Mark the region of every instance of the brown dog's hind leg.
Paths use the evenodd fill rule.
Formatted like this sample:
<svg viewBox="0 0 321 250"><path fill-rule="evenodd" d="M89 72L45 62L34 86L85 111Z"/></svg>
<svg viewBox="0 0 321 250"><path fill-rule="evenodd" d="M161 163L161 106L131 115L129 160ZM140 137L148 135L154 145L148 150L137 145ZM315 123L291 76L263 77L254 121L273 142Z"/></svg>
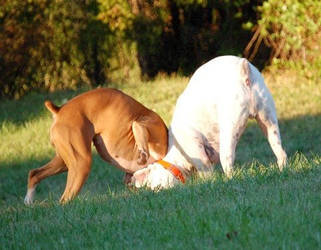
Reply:
<svg viewBox="0 0 321 250"><path fill-rule="evenodd" d="M60 156L56 155L52 160L43 166L39 168L29 171L28 180L28 188L27 193L25 197L24 202L27 206L33 203L33 198L35 191L36 185L42 180L50 176L55 175L68 170L64 162Z"/></svg>
<svg viewBox="0 0 321 250"><path fill-rule="evenodd" d="M139 152L139 156L137 162L139 165L143 165L146 164L149 157L149 151L148 147L149 133L146 127L142 124L137 121L134 121L132 124L132 129L136 144L137 147Z"/></svg>
<svg viewBox="0 0 321 250"><path fill-rule="evenodd" d="M60 199L60 203L65 203L71 200L78 194L89 175L91 167L91 157L87 159L81 158L77 159L76 165L74 165L70 168L69 169L67 179L66 187L64 192L61 198Z"/></svg>
<svg viewBox="0 0 321 250"><path fill-rule="evenodd" d="M68 172L66 186L63 194L60 199L60 203L65 203L71 200L78 194L86 180L89 174L91 167L92 156L91 155L91 143L93 136L93 131L89 130L85 131L64 129L63 132L59 131L62 134L56 135L56 139L55 143L58 153L64 160L68 168Z"/></svg>

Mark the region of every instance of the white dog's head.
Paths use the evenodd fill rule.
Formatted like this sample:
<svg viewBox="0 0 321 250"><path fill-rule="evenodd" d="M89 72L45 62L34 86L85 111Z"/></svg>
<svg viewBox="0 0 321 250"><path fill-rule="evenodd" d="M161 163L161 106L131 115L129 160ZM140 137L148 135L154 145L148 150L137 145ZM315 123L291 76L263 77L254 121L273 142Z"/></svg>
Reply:
<svg viewBox="0 0 321 250"><path fill-rule="evenodd" d="M153 190L165 189L170 188L179 183L180 183L180 181L170 170L166 169L160 164L156 162L147 166L146 168L136 171L133 175L131 180L131 184L137 188L145 187L149 188Z"/></svg>

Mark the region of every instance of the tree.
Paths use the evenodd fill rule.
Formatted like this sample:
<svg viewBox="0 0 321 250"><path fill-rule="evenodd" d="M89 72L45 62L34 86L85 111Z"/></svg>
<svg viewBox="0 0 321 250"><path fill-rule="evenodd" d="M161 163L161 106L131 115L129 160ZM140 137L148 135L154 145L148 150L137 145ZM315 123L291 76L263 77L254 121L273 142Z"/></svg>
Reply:
<svg viewBox="0 0 321 250"><path fill-rule="evenodd" d="M258 21L255 32L245 51L250 58L255 58L259 46L263 41L271 50L269 60L270 62L276 59L283 62L290 61L312 62L321 58L316 52L320 50L321 24L321 2L316 0L307 0L303 1L297 0L286 0L282 1L276 0L267 0L258 9L261 17Z"/></svg>
<svg viewBox="0 0 321 250"><path fill-rule="evenodd" d="M95 20L95 13L91 9L95 8L96 1L92 0L84 1L66 1L32 0L25 1L15 0L4 0L0 8L0 97L18 97L33 89L53 89L69 87L74 87L80 83L94 85L96 81L104 81L103 73L98 51L103 52L105 48L98 48L105 36L103 25Z"/></svg>
<svg viewBox="0 0 321 250"><path fill-rule="evenodd" d="M169 73L178 71L185 74L193 72L196 67L215 56L223 54L241 54L251 35L251 24L256 22L257 18L255 7L262 1L248 0L240 0L236 1L228 0L218 0L214 1L200 0L169 0L163 1L159 0L155 1L133 0L128 1L124 0L115 0L109 1L103 0L99 0L102 7L100 14L101 20L112 27L118 34L122 34L122 40L126 39L136 44L137 55L142 74L151 78L161 71Z"/></svg>

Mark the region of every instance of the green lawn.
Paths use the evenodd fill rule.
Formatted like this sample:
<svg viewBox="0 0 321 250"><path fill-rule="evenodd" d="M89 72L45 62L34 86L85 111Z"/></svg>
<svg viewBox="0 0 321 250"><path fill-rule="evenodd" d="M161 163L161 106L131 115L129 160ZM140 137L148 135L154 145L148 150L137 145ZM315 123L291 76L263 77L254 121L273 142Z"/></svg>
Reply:
<svg viewBox="0 0 321 250"><path fill-rule="evenodd" d="M18 101L0 101L0 249L77 249L81 248L100 249L240 249L320 249L321 245L321 81L314 82L287 75L266 75L267 84L271 90L276 103L283 143L289 157L289 167L281 173L277 169L274 156L267 142L256 124L251 121L238 146L236 160L236 176L231 180L226 179L219 165L210 180L205 181L190 179L187 184L157 193L145 190L136 191L128 190L122 183L123 172L103 162L95 153L91 174L77 199L64 206L59 205L58 200L64 189L66 174L45 179L37 188L36 201L32 207L26 207L23 203L26 188L28 171L49 161L55 153L49 141L49 128L52 121L50 113L44 108L43 101L48 98L59 104L83 91L62 91L49 94L31 94ZM112 86L123 90L160 114L169 126L176 99L188 82L187 78L173 76L159 78L152 82Z"/></svg>

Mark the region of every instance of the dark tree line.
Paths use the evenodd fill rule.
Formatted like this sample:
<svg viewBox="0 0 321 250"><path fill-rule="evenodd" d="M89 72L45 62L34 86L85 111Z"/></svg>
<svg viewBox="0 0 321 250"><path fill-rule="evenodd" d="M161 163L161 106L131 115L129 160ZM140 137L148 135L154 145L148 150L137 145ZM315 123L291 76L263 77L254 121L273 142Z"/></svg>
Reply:
<svg viewBox="0 0 321 250"><path fill-rule="evenodd" d="M151 78L161 72L171 73L176 72L187 75L194 71L196 67L213 57L224 54L245 55L261 67L277 58L285 60L304 57L304 60L314 60L312 48L319 46L316 42L320 35L320 1L309 0L305 1L293 0L286 1L264 0L77 0L73 1L39 0L1 0L0 9L0 97L19 97L32 90L47 89L72 88L82 84L93 86L115 80L127 81L132 76L134 71L138 71L141 76Z"/></svg>

